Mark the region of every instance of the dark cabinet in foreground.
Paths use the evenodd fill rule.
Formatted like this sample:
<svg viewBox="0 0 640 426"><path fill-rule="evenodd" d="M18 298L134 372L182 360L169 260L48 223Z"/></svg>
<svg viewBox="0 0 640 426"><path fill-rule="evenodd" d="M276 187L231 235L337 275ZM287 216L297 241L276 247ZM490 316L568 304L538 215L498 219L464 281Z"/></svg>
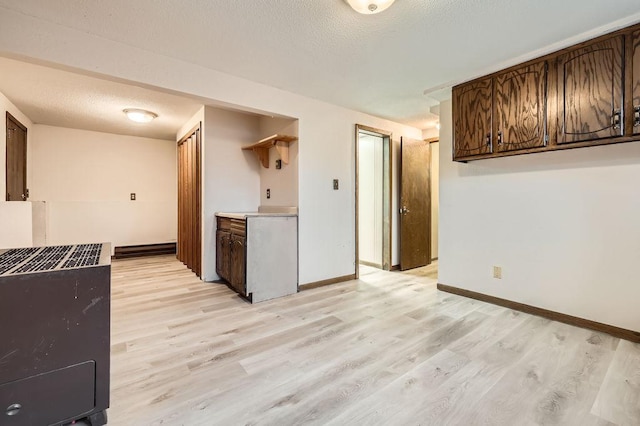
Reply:
<svg viewBox="0 0 640 426"><path fill-rule="evenodd" d="M69 424L83 419L85 425L98 426L106 424L106 410L109 406L110 372L111 256L110 245L105 243L23 248L19 249L0 250L0 328L3 332L0 347L0 426L29 426Z"/></svg>

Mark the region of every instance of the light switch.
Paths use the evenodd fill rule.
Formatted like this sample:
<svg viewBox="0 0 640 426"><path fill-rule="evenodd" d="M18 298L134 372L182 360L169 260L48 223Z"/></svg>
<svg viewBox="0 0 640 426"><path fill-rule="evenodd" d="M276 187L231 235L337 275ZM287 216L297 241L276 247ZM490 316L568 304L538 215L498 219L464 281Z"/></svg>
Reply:
<svg viewBox="0 0 640 426"><path fill-rule="evenodd" d="M337 179L333 179L333 188L334 190L338 190L339 188L339 180Z"/></svg>
<svg viewBox="0 0 640 426"><path fill-rule="evenodd" d="M136 193L131 193L130 196L130 200L135 201L136 199Z"/></svg>
<svg viewBox="0 0 640 426"><path fill-rule="evenodd" d="M270 199L271 194L270 189L267 189L266 192L266 198L269 199Z"/></svg>

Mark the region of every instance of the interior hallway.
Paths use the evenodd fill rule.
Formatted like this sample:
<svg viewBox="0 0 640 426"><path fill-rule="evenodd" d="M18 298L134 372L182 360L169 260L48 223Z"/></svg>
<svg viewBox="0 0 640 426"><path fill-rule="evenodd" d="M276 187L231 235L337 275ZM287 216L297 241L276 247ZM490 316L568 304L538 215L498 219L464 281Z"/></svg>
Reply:
<svg viewBox="0 0 640 426"><path fill-rule="evenodd" d="M640 346L602 334L437 291L437 264L402 273L362 267L360 279L302 292L292 296L251 306L222 284L204 284L171 256L137 259L112 262L112 387L109 425L218 425L381 424L406 425L482 424L501 425L540 424L585 425L640 424Z"/></svg>

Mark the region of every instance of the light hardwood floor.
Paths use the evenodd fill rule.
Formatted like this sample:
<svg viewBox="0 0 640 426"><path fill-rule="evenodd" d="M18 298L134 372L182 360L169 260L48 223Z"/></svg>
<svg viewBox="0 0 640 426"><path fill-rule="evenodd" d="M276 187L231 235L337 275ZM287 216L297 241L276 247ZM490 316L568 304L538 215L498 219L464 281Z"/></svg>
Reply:
<svg viewBox="0 0 640 426"><path fill-rule="evenodd" d="M362 266L360 279L302 292L292 296L251 306L223 285L202 283L170 255L143 259L114 261L112 269L112 356L110 425L537 425L640 425L640 346L608 336L438 291L436 287L437 265L403 273L382 271Z"/></svg>

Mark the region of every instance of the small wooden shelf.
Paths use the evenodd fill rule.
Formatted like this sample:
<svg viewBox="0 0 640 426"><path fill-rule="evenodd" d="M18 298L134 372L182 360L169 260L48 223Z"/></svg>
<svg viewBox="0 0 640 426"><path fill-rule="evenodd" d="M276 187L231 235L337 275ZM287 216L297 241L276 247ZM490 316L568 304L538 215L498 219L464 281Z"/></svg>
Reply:
<svg viewBox="0 0 640 426"><path fill-rule="evenodd" d="M274 146L278 152L283 163L288 164L289 162L289 144L298 140L298 137L294 136L275 134L256 143L242 148L244 150L252 150L257 156L263 167L269 168L269 150Z"/></svg>

